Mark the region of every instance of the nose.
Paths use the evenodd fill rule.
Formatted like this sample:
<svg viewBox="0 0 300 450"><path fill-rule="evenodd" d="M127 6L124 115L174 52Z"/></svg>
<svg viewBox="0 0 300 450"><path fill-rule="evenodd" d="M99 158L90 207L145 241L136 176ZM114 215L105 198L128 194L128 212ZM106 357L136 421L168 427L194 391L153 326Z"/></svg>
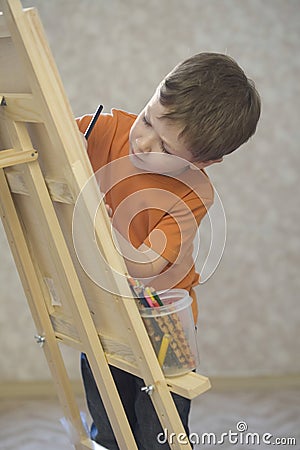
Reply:
<svg viewBox="0 0 300 450"><path fill-rule="evenodd" d="M152 151L152 141L151 137L148 137L144 136L136 139L136 146L138 151L142 153L147 153Z"/></svg>

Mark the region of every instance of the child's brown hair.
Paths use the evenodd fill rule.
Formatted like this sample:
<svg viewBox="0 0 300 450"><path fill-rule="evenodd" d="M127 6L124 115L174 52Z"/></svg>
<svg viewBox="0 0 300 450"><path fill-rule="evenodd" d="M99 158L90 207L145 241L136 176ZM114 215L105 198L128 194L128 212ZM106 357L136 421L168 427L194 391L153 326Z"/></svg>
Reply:
<svg viewBox="0 0 300 450"><path fill-rule="evenodd" d="M219 159L235 150L252 136L255 132L261 109L260 97L252 81L248 79L243 71L235 61L229 56L217 53L201 53L191 57L179 64L168 74L159 87L159 98L161 103L168 111L163 117L176 121L183 127L180 136L185 142L193 156L194 161L206 161Z"/></svg>

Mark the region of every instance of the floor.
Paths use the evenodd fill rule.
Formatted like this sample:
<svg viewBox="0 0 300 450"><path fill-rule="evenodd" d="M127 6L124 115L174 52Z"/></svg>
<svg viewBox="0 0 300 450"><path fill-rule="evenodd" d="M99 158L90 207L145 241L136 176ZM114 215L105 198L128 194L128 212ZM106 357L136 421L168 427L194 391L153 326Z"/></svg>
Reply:
<svg viewBox="0 0 300 450"><path fill-rule="evenodd" d="M229 389L211 390L194 400L191 415L191 441L196 444L194 449L218 447L223 450L236 449L268 449L273 448L300 449L300 391L292 388L284 389L250 389L239 391ZM68 435L60 422L61 416L60 407L56 399L44 397L37 399L5 399L0 402L0 450L73 450ZM82 398L79 402L83 410L85 410L84 402ZM275 438L281 438L280 446L275 442ZM266 442L263 442L263 435Z"/></svg>

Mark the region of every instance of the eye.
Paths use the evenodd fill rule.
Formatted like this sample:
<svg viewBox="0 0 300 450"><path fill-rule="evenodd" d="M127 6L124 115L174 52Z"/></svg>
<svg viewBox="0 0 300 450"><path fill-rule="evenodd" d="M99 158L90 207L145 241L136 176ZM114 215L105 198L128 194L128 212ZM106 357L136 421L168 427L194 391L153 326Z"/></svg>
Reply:
<svg viewBox="0 0 300 450"><path fill-rule="evenodd" d="M142 121L143 119L144 124L149 127L151 127L151 124L147 121L146 116L143 116Z"/></svg>
<svg viewBox="0 0 300 450"><path fill-rule="evenodd" d="M151 123L147 121L146 115L143 115L142 120L145 126L148 127L152 127ZM163 153L170 154L171 154L165 147L164 143L165 142L161 141L160 145Z"/></svg>

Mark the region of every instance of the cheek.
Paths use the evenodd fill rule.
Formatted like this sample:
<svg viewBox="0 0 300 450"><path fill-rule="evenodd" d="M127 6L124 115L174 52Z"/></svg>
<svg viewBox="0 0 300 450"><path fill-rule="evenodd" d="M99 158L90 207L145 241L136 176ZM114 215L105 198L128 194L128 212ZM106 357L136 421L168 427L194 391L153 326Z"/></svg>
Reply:
<svg viewBox="0 0 300 450"><path fill-rule="evenodd" d="M166 174L179 171L186 167L188 165L187 161L177 157L161 153L146 153L148 154L139 155L140 158L134 157L132 161L134 165L140 169L146 170L150 172L161 174Z"/></svg>

